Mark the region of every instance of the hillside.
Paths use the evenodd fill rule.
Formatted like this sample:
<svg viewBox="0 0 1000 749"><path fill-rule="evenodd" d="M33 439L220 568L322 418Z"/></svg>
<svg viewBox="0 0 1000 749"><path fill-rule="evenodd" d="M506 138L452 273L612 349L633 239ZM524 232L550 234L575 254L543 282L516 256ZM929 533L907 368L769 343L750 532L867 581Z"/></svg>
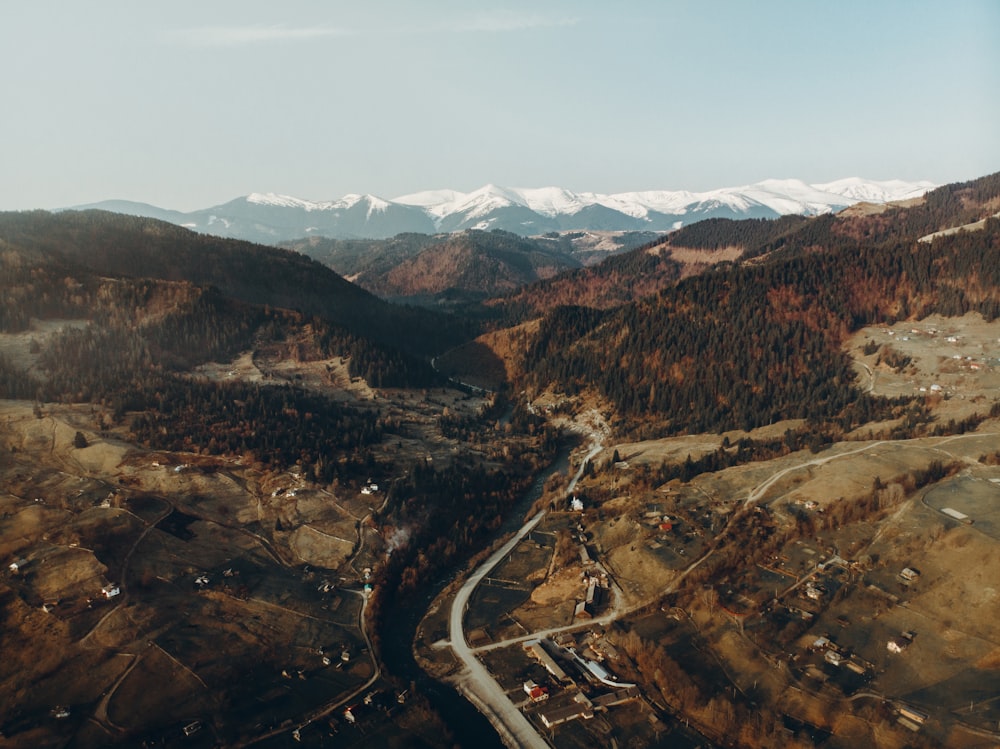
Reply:
<svg viewBox="0 0 1000 749"><path fill-rule="evenodd" d="M1000 179L996 175L964 185L942 188L929 194L922 205L865 217L818 217L791 227L776 226L779 236L772 239L770 226L735 222L728 240L720 223L708 228L718 235L711 246L740 245L744 235L765 259L747 264L724 263L713 270L666 287L660 293L601 313L579 305L555 309L544 320L525 358L522 387L572 392L593 391L606 401L631 429L656 428L671 432L750 428L791 416L838 423L843 430L868 417L874 405L855 389L849 363L839 350L846 335L863 325L902 319L919 319L931 313L958 315L975 310L989 320L1000 314L1000 244L997 221L989 220L981 232L943 237L929 243L915 241L930 228L962 224L992 213L1000 194ZM709 243L687 237L687 244Z"/></svg>
<svg viewBox="0 0 1000 749"><path fill-rule="evenodd" d="M523 237L502 231L467 230L451 234L401 234L385 240L330 239L318 237L286 242L281 245L318 260L364 289L386 298L398 298L433 303L449 297L465 298L466 302L506 293L581 266L595 264L606 258L654 241L660 235L648 232L574 232L533 237Z"/></svg>
<svg viewBox="0 0 1000 749"><path fill-rule="evenodd" d="M71 268L80 268L96 274L190 282L215 287L228 296L246 303L293 309L330 320L361 337L420 356L430 356L466 338L469 331L458 321L418 309L390 305L347 281L322 264L292 252L246 242L203 235L156 220L124 216L99 211L50 213L40 212L0 214L0 239L14 249L36 253ZM30 310L19 311L10 303L8 314L30 314Z"/></svg>
<svg viewBox="0 0 1000 749"><path fill-rule="evenodd" d="M455 643L464 642L508 703L532 679L552 697L511 707L559 749L629 739L632 745L732 743L745 747L971 746L962 730L996 739L997 708L982 694L997 678L989 577L995 574L1000 277L1000 174L934 191L918 204L839 216L706 222L586 267L573 268L488 300L493 329L470 342L473 321L388 304L299 253L200 235L164 223L97 212L0 216L0 545L7 570L0 579L0 631L11 652L0 668L0 731L11 746L330 744L404 746L473 745L488 734L411 662L414 636L422 663L435 675L462 681ZM552 259L536 243L498 231L445 238L397 237L372 259L361 244L344 245L357 269L387 280L403 263L417 288L535 273ZM573 681L556 678L522 644L548 637ZM499 562L477 590L464 588L465 575L493 546ZM521 542L502 547L533 504ZM566 710L591 719L551 725Z"/></svg>

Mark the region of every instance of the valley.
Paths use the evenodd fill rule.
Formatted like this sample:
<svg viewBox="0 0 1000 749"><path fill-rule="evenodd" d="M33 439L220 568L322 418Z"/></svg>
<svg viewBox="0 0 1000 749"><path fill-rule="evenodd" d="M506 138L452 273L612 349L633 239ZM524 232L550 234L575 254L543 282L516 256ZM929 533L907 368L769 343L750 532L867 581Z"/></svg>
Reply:
<svg viewBox="0 0 1000 749"><path fill-rule="evenodd" d="M0 214L0 602L0 732L4 746L341 746L423 747L485 745L573 747L982 747L997 743L1000 633L994 620L1000 515L1000 288L999 182L995 176L934 190L921 202L833 217L706 221L593 262L547 270L548 256L512 281L525 255L503 268L478 261L476 251L534 253L537 246L501 233L455 235L423 267L405 264L431 245L405 237L365 257L371 246L309 242L369 263L369 283L388 297L387 279L433 280L421 307L393 304L298 253L196 234L157 221L98 213ZM486 286L450 287L448 265L481 272L461 277ZM918 239L981 218L981 228Z"/></svg>
<svg viewBox="0 0 1000 749"><path fill-rule="evenodd" d="M343 709L375 693L405 726L420 711L396 700L399 690L379 676L381 668L367 636L364 612L371 580L396 540L372 519L389 501L393 476L373 476L369 483L320 487L297 471L273 472L243 460L145 448L128 442L116 429L98 431L93 409L52 404L37 413L30 402L4 401L3 412L1 552L11 560L3 581L5 647L3 733L12 746L40 746L72 738L76 745L150 741L160 745L247 745L315 725L328 737L347 724ZM479 403L454 390L424 400L401 393L390 408L395 418L407 420L412 433L389 448L398 467L419 459L447 466L461 448L434 429L434 413L474 411ZM309 384L326 378L326 365L268 368L266 355L245 356L215 374L222 377L289 378ZM342 399L373 401L376 394L349 383L336 389Z"/></svg>
<svg viewBox="0 0 1000 749"><path fill-rule="evenodd" d="M740 730L741 740L751 745L785 726L789 738L820 732L825 746L913 745L915 733L925 745L972 746L994 732L993 700L982 700L1000 635L980 597L995 595L989 580L996 574L993 514L1000 500L1000 474L994 452L1000 443L999 423L990 420L973 434L901 442L860 439L827 447L817 456L801 450L773 460L656 486L635 480L643 468L685 451L722 450L721 438L712 446L691 438L598 446L585 457L604 468L548 495L549 516L539 513L524 527L522 538L495 553L457 593L435 604L417 640L428 669L462 684L469 676L448 661L451 648L469 668L469 654L478 654L504 692L492 700L521 707L536 733L558 746L588 746L608 735L635 735L643 745L682 745L692 723L709 739L725 745L725 730ZM1000 325L971 318L927 321L930 326L948 323L952 337L995 354ZM996 400L995 361L948 392L951 399L983 403ZM942 378L950 367L950 357L926 355L908 373L915 378ZM912 490L912 477L942 459L951 467L941 484ZM624 695L628 682L648 685L638 708L617 708L616 689ZM684 704L685 727L666 728L661 701ZM537 641L562 668L524 653ZM722 714L710 696L731 689L733 701ZM545 697L531 702L521 684L543 684ZM943 701L938 692L946 683L968 689ZM954 606L971 608L960 625L949 613ZM496 716L510 733L527 730ZM890 333L882 329L861 331L858 338ZM690 662L692 637L701 664ZM727 441L764 435L724 434ZM616 674L603 686L594 673ZM601 664L597 672L579 668L585 662ZM599 580L596 602L587 581ZM869 500L873 486L880 486L875 506ZM740 717L740 710L754 713L753 722ZM965 554L977 560L971 573ZM494 704L488 714L504 715Z"/></svg>

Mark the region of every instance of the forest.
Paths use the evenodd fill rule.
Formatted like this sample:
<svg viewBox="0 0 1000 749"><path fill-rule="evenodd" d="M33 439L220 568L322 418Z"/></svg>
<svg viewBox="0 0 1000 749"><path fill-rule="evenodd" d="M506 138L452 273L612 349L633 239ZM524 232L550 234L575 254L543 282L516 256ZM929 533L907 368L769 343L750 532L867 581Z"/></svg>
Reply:
<svg viewBox="0 0 1000 749"><path fill-rule="evenodd" d="M204 287L214 287L229 299L256 305L289 309L335 322L353 334L417 357L426 357L466 340L474 329L458 318L415 307L389 304L342 278L328 267L295 252L234 240L202 235L159 221L96 211L52 213L35 211L20 213L0 213L0 247L11 250L4 257L0 280L31 281L26 275L66 272L70 278L86 274L136 279L150 278L166 281L186 281ZM72 294L53 289L62 279L53 277L37 289L29 289L19 294L27 309L19 313L13 300L4 303L0 318L23 319L41 304L46 305L39 317L55 316L57 299L39 299L39 295L56 294L64 301L73 302ZM36 271L39 264L54 269Z"/></svg>
<svg viewBox="0 0 1000 749"><path fill-rule="evenodd" d="M826 423L833 433L842 433L868 420L886 417L896 405L866 397L857 389L848 357L840 349L846 336L864 326L938 314L949 316L977 312L990 321L1000 315L1000 220L988 219L985 228L918 243L915 235L929 226L929 215L946 224L977 216L984 208L955 208L967 192L986 202L995 201L1000 181L992 176L975 185L936 191L912 221L901 208L892 237L877 243L852 237L864 220L881 227L883 215L863 219L825 216L804 222L772 243L781 242L761 260L746 264L725 263L663 289L658 293L604 312L582 307L559 307L546 315L526 355L521 385L539 390L557 382L569 395L590 388L608 400L620 418L619 426L633 435L749 429L789 417ZM755 221L746 232L736 225L735 237L761 231Z"/></svg>
<svg viewBox="0 0 1000 749"><path fill-rule="evenodd" d="M145 447L244 457L279 470L297 464L318 482L368 475L374 466L368 446L380 440L386 427L374 411L360 409L281 383L209 382L188 376L191 369L207 361L226 361L258 344L297 338L296 355L310 359L347 358L348 372L377 386L425 387L443 382L426 361L360 336L330 321L276 308L253 305L228 299L215 287L199 286L187 281L96 277L85 269L74 268L72 277L65 261L50 262L8 249L0 263L8 292L0 305L4 332L21 332L32 318L88 321L83 325L67 326L41 343L33 339L31 346L37 356L37 367L30 373L22 363L0 355L0 397L35 400L40 414L45 402L89 403L98 409L105 428L126 423L134 440Z"/></svg>

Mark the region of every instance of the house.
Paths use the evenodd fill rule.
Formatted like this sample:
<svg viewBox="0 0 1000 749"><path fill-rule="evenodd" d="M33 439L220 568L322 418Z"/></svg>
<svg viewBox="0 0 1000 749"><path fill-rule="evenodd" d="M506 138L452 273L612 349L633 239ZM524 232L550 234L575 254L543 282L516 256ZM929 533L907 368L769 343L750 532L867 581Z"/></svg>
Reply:
<svg viewBox="0 0 1000 749"><path fill-rule="evenodd" d="M28 560L24 558L19 558L10 564L9 567L10 572L14 574L18 574L23 571L24 567L28 564Z"/></svg>
<svg viewBox="0 0 1000 749"><path fill-rule="evenodd" d="M806 584L805 591L805 596L812 600L820 600L825 592L825 590L822 586L816 585L811 582Z"/></svg>
<svg viewBox="0 0 1000 749"><path fill-rule="evenodd" d="M593 647L597 649L606 659L613 661L617 661L620 657L616 648L604 638L594 643Z"/></svg>
<svg viewBox="0 0 1000 749"><path fill-rule="evenodd" d="M915 636L913 632L904 632L897 636L890 638L887 642L887 650L892 653L899 654L908 648L912 643L914 636Z"/></svg>
<svg viewBox="0 0 1000 749"><path fill-rule="evenodd" d="M571 511L583 511L584 507L583 502L578 497L574 495L570 502L570 507Z"/></svg>
<svg viewBox="0 0 1000 749"><path fill-rule="evenodd" d="M810 648L815 651L824 650L829 647L833 644L829 638L822 636L815 639Z"/></svg>
<svg viewBox="0 0 1000 749"><path fill-rule="evenodd" d="M583 705L572 705L561 708L559 708L546 712L540 712L540 719L545 727L550 728L579 718L590 719L594 716L592 709Z"/></svg>
<svg viewBox="0 0 1000 749"><path fill-rule="evenodd" d="M579 718L592 719L594 715L592 703L586 696L581 693L574 698L574 703L566 706L554 708L538 713L544 727L550 728Z"/></svg>
<svg viewBox="0 0 1000 749"><path fill-rule="evenodd" d="M916 581L919 577L921 573L917 570L909 567L905 567L899 574L899 578L904 582L909 583Z"/></svg>
<svg viewBox="0 0 1000 749"><path fill-rule="evenodd" d="M540 686L533 681L530 680L523 683L523 688L525 692L533 702L541 702L546 700L549 698L548 689Z"/></svg>
<svg viewBox="0 0 1000 749"><path fill-rule="evenodd" d="M845 664L848 669L859 675L864 675L867 673L867 669L865 665L852 657Z"/></svg>
<svg viewBox="0 0 1000 749"><path fill-rule="evenodd" d="M121 591L120 587L114 584L109 584L101 588L102 593L106 599L110 599L119 595L120 595Z"/></svg>
<svg viewBox="0 0 1000 749"><path fill-rule="evenodd" d="M592 703L597 707L602 708L606 708L620 704L633 699L639 699L641 695L639 688L635 685L630 685L626 687L594 698Z"/></svg>
<svg viewBox="0 0 1000 749"><path fill-rule="evenodd" d="M839 667L843 660L843 658L840 653L833 650L829 650L825 653L824 658L825 660L832 665Z"/></svg>

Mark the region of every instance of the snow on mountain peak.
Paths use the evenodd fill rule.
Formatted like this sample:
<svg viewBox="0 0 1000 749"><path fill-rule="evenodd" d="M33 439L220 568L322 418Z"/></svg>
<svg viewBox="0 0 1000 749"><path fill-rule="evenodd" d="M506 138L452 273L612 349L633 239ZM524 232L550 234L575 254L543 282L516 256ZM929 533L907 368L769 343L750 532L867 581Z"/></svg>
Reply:
<svg viewBox="0 0 1000 749"><path fill-rule="evenodd" d="M814 186L819 189L848 198L853 202L863 201L880 203L904 200L920 196L937 185L928 181L908 182L898 179L882 181L865 180L861 178L852 177Z"/></svg>
<svg viewBox="0 0 1000 749"><path fill-rule="evenodd" d="M246 201L253 204L287 208L300 208L308 210L316 204L312 202L290 196L270 192L268 193L251 193L246 197Z"/></svg>
<svg viewBox="0 0 1000 749"><path fill-rule="evenodd" d="M645 226L652 230L664 230L712 216L743 217L770 217L790 214L817 215L839 210L859 201L881 203L917 197L936 186L930 182L909 182L901 180L876 181L853 177L814 185L795 178L773 178L750 184L697 192L678 190L651 190L608 194L572 191L561 187L511 188L489 183L468 193L444 188L414 193L387 200L368 194L348 194L334 201L315 202L275 193L253 193L245 198L248 203L275 208L324 213L330 218L319 220L328 232L351 214L351 222L360 221L378 234L400 230L427 231L430 226L445 232L471 228L502 228L524 234L546 230L541 227L586 227L590 219L585 215L570 219L586 209L599 207L618 214L597 212L602 227L621 225L622 230ZM353 237L366 230L353 223L344 231ZM411 209L405 221L397 210L404 207Z"/></svg>

